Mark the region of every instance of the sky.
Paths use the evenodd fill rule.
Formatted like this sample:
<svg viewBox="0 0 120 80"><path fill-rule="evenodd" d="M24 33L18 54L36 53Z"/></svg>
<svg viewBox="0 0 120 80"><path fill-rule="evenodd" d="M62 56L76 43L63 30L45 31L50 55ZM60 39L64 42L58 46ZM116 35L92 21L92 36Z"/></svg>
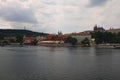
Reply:
<svg viewBox="0 0 120 80"><path fill-rule="evenodd" d="M0 29L25 29L23 28L30 30L39 32L54 33L58 33L56 32L61 31L64 33L79 32L88 30L92 30L95 24L97 24L100 26L106 28L104 29L108 29L111 27L116 28L120 28L120 0L0 0Z"/></svg>

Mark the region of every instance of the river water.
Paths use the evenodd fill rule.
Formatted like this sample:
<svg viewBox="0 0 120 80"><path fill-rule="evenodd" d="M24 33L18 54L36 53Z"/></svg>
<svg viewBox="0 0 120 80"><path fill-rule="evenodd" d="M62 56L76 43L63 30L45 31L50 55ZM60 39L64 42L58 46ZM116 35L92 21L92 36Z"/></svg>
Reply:
<svg viewBox="0 0 120 80"><path fill-rule="evenodd" d="M47 47L31 46L27 46L25 47L0 47L0 80L120 80L120 49L98 49L91 47Z"/></svg>

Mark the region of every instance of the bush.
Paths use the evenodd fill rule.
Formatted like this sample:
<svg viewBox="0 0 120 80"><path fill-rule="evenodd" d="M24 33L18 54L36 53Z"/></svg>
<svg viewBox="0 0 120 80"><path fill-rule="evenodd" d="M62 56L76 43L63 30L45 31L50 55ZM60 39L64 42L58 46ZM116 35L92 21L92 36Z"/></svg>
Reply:
<svg viewBox="0 0 120 80"><path fill-rule="evenodd" d="M81 41L81 44L85 46L90 46L90 42L88 38L85 38L85 39Z"/></svg>
<svg viewBox="0 0 120 80"><path fill-rule="evenodd" d="M76 45L77 43L77 39L76 38L72 38L70 35L66 40L66 41L64 42L69 43L73 45Z"/></svg>

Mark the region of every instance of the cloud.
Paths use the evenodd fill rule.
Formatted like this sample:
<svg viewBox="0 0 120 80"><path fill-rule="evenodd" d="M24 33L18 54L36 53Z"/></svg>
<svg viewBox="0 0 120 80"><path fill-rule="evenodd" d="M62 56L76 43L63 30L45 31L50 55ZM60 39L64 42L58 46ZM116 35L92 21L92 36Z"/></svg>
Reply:
<svg viewBox="0 0 120 80"><path fill-rule="evenodd" d="M109 1L111 0L90 0L90 4L87 6L91 7L102 6L103 6Z"/></svg>
<svg viewBox="0 0 120 80"><path fill-rule="evenodd" d="M56 5L55 1L50 0L52 1L46 0L42 1L43 4L50 5Z"/></svg>
<svg viewBox="0 0 120 80"><path fill-rule="evenodd" d="M37 23L37 19L36 18L33 10L29 8L25 8L21 6L18 4L18 6L14 4L9 5L7 2L5 4L0 6L1 7L0 10L0 17L5 20L10 22L14 22L27 23ZM8 6L4 5L7 4L8 4Z"/></svg>
<svg viewBox="0 0 120 80"><path fill-rule="evenodd" d="M118 0L111 0L113 1L107 0L64 0L66 1L62 0L5 0L7 1L2 0L2 2L0 2L0 23L2 24L0 28L5 26L6 29L8 25L10 29L11 28L21 28L23 29L25 25L27 29L42 32L57 33L58 30L62 31L64 33L74 32L74 31L78 32L86 30L92 30L94 25L97 24L104 26L105 29L113 26L115 27L119 27L120 23L120 19L119 15L120 13L119 9L120 5L120 1ZM85 6L88 5L87 7Z"/></svg>
<svg viewBox="0 0 120 80"><path fill-rule="evenodd" d="M7 2L7 0L1 0L1 2Z"/></svg>
<svg viewBox="0 0 120 80"><path fill-rule="evenodd" d="M49 13L47 13L41 12L41 15L48 18L52 18L55 14Z"/></svg>
<svg viewBox="0 0 120 80"><path fill-rule="evenodd" d="M21 22L26 23L37 23L37 21L35 17L34 16L33 12L31 10L27 9L17 8L18 9L12 8L6 8L8 9L2 8L5 10L1 10L0 14L0 18L1 17L7 21L14 22L19 22L23 23Z"/></svg>

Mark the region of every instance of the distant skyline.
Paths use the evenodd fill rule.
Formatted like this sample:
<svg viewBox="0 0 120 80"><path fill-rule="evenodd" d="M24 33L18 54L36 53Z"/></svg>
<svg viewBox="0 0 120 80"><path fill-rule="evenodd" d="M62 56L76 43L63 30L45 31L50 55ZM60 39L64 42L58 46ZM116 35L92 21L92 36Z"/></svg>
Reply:
<svg viewBox="0 0 120 80"><path fill-rule="evenodd" d="M64 33L79 32L87 30L93 30L94 25L97 24L105 28L105 29L109 29L111 27L116 28L120 28L120 0L0 0L0 29L23 29L34 30L32 31L51 33L58 33L56 32L61 31Z"/></svg>

